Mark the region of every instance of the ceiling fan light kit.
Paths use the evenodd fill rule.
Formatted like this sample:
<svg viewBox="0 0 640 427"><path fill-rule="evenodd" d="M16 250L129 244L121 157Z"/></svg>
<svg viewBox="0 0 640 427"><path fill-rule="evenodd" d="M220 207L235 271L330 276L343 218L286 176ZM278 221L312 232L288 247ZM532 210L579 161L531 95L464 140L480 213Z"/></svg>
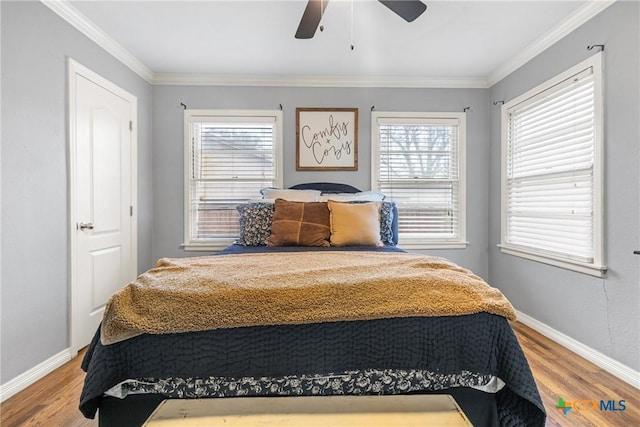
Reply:
<svg viewBox="0 0 640 427"><path fill-rule="evenodd" d="M295 36L298 39L309 39L314 37L316 29L325 30L320 22L330 0L308 0L297 30ZM406 21L411 23L416 19L425 11L427 7L422 1L416 0L377 0Z"/></svg>

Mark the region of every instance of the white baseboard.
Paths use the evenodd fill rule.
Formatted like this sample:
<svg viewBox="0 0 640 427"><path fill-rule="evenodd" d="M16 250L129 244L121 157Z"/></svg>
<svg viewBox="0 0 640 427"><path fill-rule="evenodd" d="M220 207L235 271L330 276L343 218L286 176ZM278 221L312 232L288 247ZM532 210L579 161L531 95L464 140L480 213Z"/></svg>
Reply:
<svg viewBox="0 0 640 427"><path fill-rule="evenodd" d="M640 389L640 372L633 369L609 357L574 339L529 316L516 310L517 314L517 320L536 331L568 349L620 379L636 388Z"/></svg>
<svg viewBox="0 0 640 427"><path fill-rule="evenodd" d="M71 350L68 348L55 355L34 367L4 384L0 384L0 402L2 402L16 394L66 363L71 360Z"/></svg>

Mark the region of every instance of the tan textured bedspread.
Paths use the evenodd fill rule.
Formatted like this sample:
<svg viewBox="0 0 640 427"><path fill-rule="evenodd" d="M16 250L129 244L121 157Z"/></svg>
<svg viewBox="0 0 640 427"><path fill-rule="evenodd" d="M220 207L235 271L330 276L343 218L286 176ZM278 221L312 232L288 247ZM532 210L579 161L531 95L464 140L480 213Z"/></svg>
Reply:
<svg viewBox="0 0 640 427"><path fill-rule="evenodd" d="M450 316L487 312L515 319L514 309L500 291L490 286L479 277L445 259L406 253L338 252L301 252L297 253L267 253L186 258L160 259L156 267L139 276L137 280L117 292L108 302L103 319L101 341L106 345L145 333L156 334L174 333L257 325L298 324L318 322L420 316Z"/></svg>

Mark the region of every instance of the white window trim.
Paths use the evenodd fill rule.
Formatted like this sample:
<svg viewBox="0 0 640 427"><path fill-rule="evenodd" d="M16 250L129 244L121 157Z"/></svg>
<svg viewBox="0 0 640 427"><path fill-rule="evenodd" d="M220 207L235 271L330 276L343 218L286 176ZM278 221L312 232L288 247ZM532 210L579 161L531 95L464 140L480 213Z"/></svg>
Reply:
<svg viewBox="0 0 640 427"><path fill-rule="evenodd" d="M456 120L458 124L458 152L459 182L459 207L460 211L459 224L459 240L430 240L426 241L422 238L404 238L399 242L399 246L408 249L418 250L423 249L465 249L468 244L466 236L466 113L452 112L395 112L373 111L371 115L371 135L372 139L371 158L371 187L373 191L378 190L377 174L380 166L379 157L379 148L380 144L377 121L381 118L426 119Z"/></svg>
<svg viewBox="0 0 640 427"><path fill-rule="evenodd" d="M216 116L221 117L275 117L275 139L276 151L275 155L276 167L274 183L275 187L281 188L283 181L282 169L283 165L283 112L279 110L220 110L198 109L184 109L184 170L184 187L183 210L184 219L183 226L183 243L181 247L186 251L215 251L220 250L233 243L236 239L224 238L216 238L204 241L190 241L191 217L189 209L190 204L189 200L191 163L191 143L190 139L191 131L191 124L195 118ZM256 194L256 199L260 198L260 194Z"/></svg>
<svg viewBox="0 0 640 427"><path fill-rule="evenodd" d="M503 253L598 277L602 277L606 274L607 268L605 264L603 244L604 240L603 231L603 159L604 141L603 80L602 76L603 68L602 52L600 52L506 103L502 105L501 116L501 242L498 246ZM594 258L592 263L587 263L560 257L556 255L508 244L506 240L507 206L507 177L506 170L507 160L508 110L514 106L562 82L588 68L592 68L594 80L594 113L595 117L594 130L595 143L594 152L593 173L594 193L593 197L595 214L593 227L594 239Z"/></svg>

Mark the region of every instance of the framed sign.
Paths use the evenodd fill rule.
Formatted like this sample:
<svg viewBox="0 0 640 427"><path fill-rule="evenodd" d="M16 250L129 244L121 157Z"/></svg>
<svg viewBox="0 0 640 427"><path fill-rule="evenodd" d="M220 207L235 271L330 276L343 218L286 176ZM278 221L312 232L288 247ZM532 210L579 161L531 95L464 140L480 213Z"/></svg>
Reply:
<svg viewBox="0 0 640 427"><path fill-rule="evenodd" d="M296 170L301 171L310 170L345 170L354 171L358 169L357 157L358 127L358 108L296 108Z"/></svg>

